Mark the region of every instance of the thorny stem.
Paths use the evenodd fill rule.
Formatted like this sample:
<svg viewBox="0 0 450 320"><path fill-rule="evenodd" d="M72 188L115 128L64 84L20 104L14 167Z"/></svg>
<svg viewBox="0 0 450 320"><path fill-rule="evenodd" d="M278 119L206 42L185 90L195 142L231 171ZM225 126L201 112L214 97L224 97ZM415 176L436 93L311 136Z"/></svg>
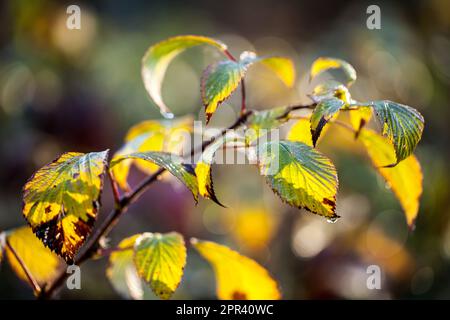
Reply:
<svg viewBox="0 0 450 320"><path fill-rule="evenodd" d="M41 288L37 282L34 278L26 265L22 259L17 253L14 248L10 245L9 241L6 239L5 243L7 248L9 249L16 259L23 270L30 284L33 288L36 295L40 294L41 290Z"/></svg>
<svg viewBox="0 0 450 320"><path fill-rule="evenodd" d="M120 198L117 202L114 209L107 216L100 227L96 229L88 241L83 247L81 252L75 260L74 264L79 265L93 256L99 248L100 240L109 233L112 228L116 225L120 216L127 211L128 207L133 203L150 187L153 182L157 181L160 176L166 169L161 168L142 181L134 190ZM69 275L64 269L58 276L55 281L48 286L45 290L40 291L36 291L38 294L38 298L43 299L51 298L57 289L62 285ZM247 111L242 115L229 127L222 130L220 134L202 143L200 150L204 149L211 144L218 138L224 136L228 130L232 130L237 128L246 123L247 119L252 113L252 111ZM198 150L194 147L191 151L191 155L194 155Z"/></svg>

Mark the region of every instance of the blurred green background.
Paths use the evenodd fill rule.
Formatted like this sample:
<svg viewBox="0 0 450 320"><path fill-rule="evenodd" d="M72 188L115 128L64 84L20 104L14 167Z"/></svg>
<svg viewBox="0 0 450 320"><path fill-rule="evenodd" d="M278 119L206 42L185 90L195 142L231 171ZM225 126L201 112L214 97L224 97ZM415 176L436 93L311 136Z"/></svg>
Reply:
<svg viewBox="0 0 450 320"><path fill-rule="evenodd" d="M320 55L332 56L345 59L354 65L359 78L352 88L353 97L360 100L388 99L416 107L426 118L425 131L416 151L424 173L424 190L415 231L409 233L399 204L363 155L342 132L327 135L319 148L336 163L339 176L338 213L342 218L334 224L307 212L290 208L273 195L253 166L214 166L216 194L230 208L225 210L208 201L203 201L195 208L190 195L183 187L163 182L155 184L123 217L111 236L113 245L126 236L145 231L179 231L188 237L193 236L226 244L255 259L268 268L280 285L285 299L338 298L385 299L450 298L450 228L449 165L450 2L445 0L389 2L341 1L237 1L75 1L9 1L0 3L0 229L6 230L25 224L21 211L21 188L33 172L65 151L94 151L120 148L127 129L142 120L160 118L159 110L148 98L140 77L140 59L151 44L170 36L181 34L198 34L215 37L227 43L235 56L244 50L287 55L294 60L299 75L294 89L287 89L270 74L260 70L250 71L247 82L248 106L261 109L306 101L311 88L306 76L311 62ZM222 57L209 48L195 48L183 54L170 66L163 88L164 99L178 117L190 113L203 119L199 90L200 71L210 62ZM190 249L184 279L174 298L214 298L215 287L212 268ZM62 290L59 297L70 299L83 298L93 299L118 298L105 276L106 259L85 263L82 268L82 290ZM0 299L33 298L30 288L18 279L4 261L0 271ZM237 92L213 117L211 126L227 126L236 118L240 98ZM372 264L380 265L383 275L382 290L368 290L366 268ZM66 9L71 3L81 6L82 30L67 30ZM366 9L372 3L381 7L382 30L368 30ZM111 190L105 186L100 220L112 208ZM144 175L134 169L129 181L136 183Z"/></svg>

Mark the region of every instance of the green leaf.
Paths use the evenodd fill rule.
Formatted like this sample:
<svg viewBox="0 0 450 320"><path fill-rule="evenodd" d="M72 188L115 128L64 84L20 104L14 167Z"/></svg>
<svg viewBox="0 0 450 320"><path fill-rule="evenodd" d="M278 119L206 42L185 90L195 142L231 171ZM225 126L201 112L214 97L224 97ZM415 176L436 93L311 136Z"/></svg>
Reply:
<svg viewBox="0 0 450 320"><path fill-rule="evenodd" d="M161 94L161 88L165 73L170 62L180 53L189 48L200 45L209 45L223 51L227 49L226 45L217 40L203 36L191 35L184 35L170 38L160 42L150 47L145 54L142 60L142 77L146 89L151 98L161 110L162 114L172 119L173 115L163 101Z"/></svg>
<svg viewBox="0 0 450 320"><path fill-rule="evenodd" d="M338 180L336 170L334 166L329 159L313 148L300 142L284 141L275 141L261 145L258 150L260 174L264 176L275 193L279 195L282 200L293 206L300 208L305 208L314 213L325 217L331 221L335 221L339 216L336 215L336 196L338 185Z"/></svg>
<svg viewBox="0 0 450 320"><path fill-rule="evenodd" d="M139 275L148 283L156 295L163 299L169 299L177 288L181 280L186 262L186 250L183 238L181 235L175 232L165 234L153 233L143 233L136 241L135 247L134 262Z"/></svg>
<svg viewBox="0 0 450 320"><path fill-rule="evenodd" d="M201 85L202 100L205 108L206 118L206 123L208 123L212 115L216 110L219 104L229 97L238 86L242 79L248 66L248 65L233 61L227 60L209 65L202 74Z"/></svg>
<svg viewBox="0 0 450 320"><path fill-rule="evenodd" d="M246 143L249 144L257 139L269 131L280 126L284 123L289 120L289 113L292 109L292 107L279 107L273 109L261 111L254 111L249 117L247 121L247 129L245 133Z"/></svg>
<svg viewBox="0 0 450 320"><path fill-rule="evenodd" d="M159 166L164 168L177 178L180 181L185 184L192 193L193 197L196 202L198 201L198 185L197 180L193 166L189 164L185 163L181 157L173 154L162 152L136 152L130 154L118 156L111 161L110 167L112 168L122 161L129 159L138 159L148 161L154 163Z"/></svg>
<svg viewBox="0 0 450 320"><path fill-rule="evenodd" d="M136 240L140 237L140 233L124 239L119 244L116 251L112 252L109 258L109 264L106 272L107 276L113 287L122 297L129 299L142 300L144 291L141 280L136 270L133 259L134 257L134 247Z"/></svg>
<svg viewBox="0 0 450 320"><path fill-rule="evenodd" d="M241 56L241 61L235 61L227 60L212 64L205 69L202 75L201 86L202 100L205 108L206 118L206 122L208 123L212 115L216 110L219 104L229 97L239 85L249 67L258 62L266 66L273 71L287 86L292 86L295 79L295 69L291 60L283 57L259 57L255 54L251 52L244 52Z"/></svg>
<svg viewBox="0 0 450 320"><path fill-rule="evenodd" d="M376 116L383 125L382 134L388 138L394 146L397 161L389 166L394 166L407 157L412 154L421 138L424 126L424 118L418 111L408 106L386 100L381 101L376 101L372 103Z"/></svg>
<svg viewBox="0 0 450 320"><path fill-rule="evenodd" d="M346 77L347 85L350 85L357 79L356 72L352 65L345 61L340 59L328 57L320 57L314 61L311 68L310 73L310 81L319 74L325 71L332 69L342 69Z"/></svg>
<svg viewBox="0 0 450 320"><path fill-rule="evenodd" d="M73 152L65 153L49 164L38 170L24 186L23 201L23 213L36 236L48 247L65 259L67 263L72 263L75 255L90 233L96 219L100 196L102 189L108 151L83 154Z"/></svg>
<svg viewBox="0 0 450 320"><path fill-rule="evenodd" d="M313 145L315 146L318 139L321 133L323 128L332 117L335 116L344 104L343 101L336 98L326 99L321 101L316 107L313 112L310 119L311 127L311 132Z"/></svg>

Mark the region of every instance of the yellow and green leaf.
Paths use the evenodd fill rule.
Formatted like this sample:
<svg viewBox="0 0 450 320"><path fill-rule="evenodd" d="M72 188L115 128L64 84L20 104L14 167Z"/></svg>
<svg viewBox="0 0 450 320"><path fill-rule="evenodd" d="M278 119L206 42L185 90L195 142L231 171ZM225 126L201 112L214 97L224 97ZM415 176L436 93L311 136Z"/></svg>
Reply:
<svg viewBox="0 0 450 320"><path fill-rule="evenodd" d="M271 300L280 299L281 295L276 282L270 275L269 272L255 261L234 251L227 247L210 241L202 241L195 239L191 239L191 243L200 254L210 263L214 270L216 279L216 290L218 298L224 300Z"/></svg>
<svg viewBox="0 0 450 320"><path fill-rule="evenodd" d="M311 68L310 73L310 81L319 74L325 71L332 69L341 69L344 73L346 77L347 85L350 85L357 79L356 72L352 65L345 61L340 59L328 57L320 57L314 61Z"/></svg>
<svg viewBox="0 0 450 320"><path fill-rule="evenodd" d="M342 100L335 98L331 98L329 99L325 99L319 102L313 111L310 119L311 129L311 134L312 138L313 146L315 146L317 141L321 134L322 130L329 120L336 116L338 112L344 104Z"/></svg>
<svg viewBox="0 0 450 320"><path fill-rule="evenodd" d="M156 295L163 299L169 299L177 288L181 280L186 262L186 250L183 238L181 235L175 232L165 234L155 233L143 233L136 241L134 249L134 262L138 273L150 286Z"/></svg>
<svg viewBox="0 0 450 320"><path fill-rule="evenodd" d="M135 152L130 154L118 156L112 160L110 165L112 169L121 162L130 159L138 159L151 162L167 170L188 188L191 192L196 202L198 201L198 187L197 178L193 166L184 162L181 157L173 154L162 152Z"/></svg>
<svg viewBox="0 0 450 320"><path fill-rule="evenodd" d="M268 132L269 131L280 126L284 123L289 120L289 112L293 109L290 107L279 107L268 110L258 111L254 111L249 117L247 121L247 128L245 134L246 143L249 144Z"/></svg>
<svg viewBox="0 0 450 320"><path fill-rule="evenodd" d="M65 153L49 164L38 170L24 186L23 201L23 213L36 236L49 248L65 259L67 263L72 263L75 255L90 233L96 219L106 166L108 151L83 154L73 152Z"/></svg>
<svg viewBox="0 0 450 320"><path fill-rule="evenodd" d="M123 239L119 244L116 251L112 252L109 258L109 264L106 272L107 276L113 287L122 297L129 299L141 300L143 297L143 289L142 282L136 270L133 259L134 255L134 246L136 241L140 234L137 234L130 237Z"/></svg>
<svg viewBox="0 0 450 320"><path fill-rule="evenodd" d="M424 118L418 111L411 107L387 100L377 101L372 103L376 116L383 125L382 134L387 137L394 147L396 158L389 166L394 166L412 154L421 138L424 127Z"/></svg>
<svg viewBox="0 0 450 320"><path fill-rule="evenodd" d="M291 60L284 57L259 57L255 54L251 52L246 52L241 55L241 61L235 61L227 60L214 63L206 68L202 75L201 86L202 100L205 108L206 118L206 122L208 123L212 115L216 110L219 104L229 97L238 86L242 80L248 68L255 63L260 63L264 65L274 72L287 86L292 86L295 80L295 69Z"/></svg>
<svg viewBox="0 0 450 320"><path fill-rule="evenodd" d="M336 213L336 196L338 185L338 180L336 170L330 160L315 149L305 144L299 142L285 141L276 141L274 142L269 142L260 146L258 152L258 163L260 170L260 174L264 176L275 193L279 195L281 199L292 206L300 208L305 208L313 213L326 217L329 221L334 221L339 217Z"/></svg>
<svg viewBox="0 0 450 320"><path fill-rule="evenodd" d="M169 109L163 101L161 90L163 80L168 66L175 57L186 49L200 45L208 45L216 48L222 51L226 50L226 45L219 41L208 37L193 35L183 35L169 38L150 47L145 54L142 60L142 78L146 89L149 95L154 102L160 109L163 115L169 117L173 117L173 116Z"/></svg>
<svg viewBox="0 0 450 320"><path fill-rule="evenodd" d="M229 97L232 93L239 85L244 75L248 65L229 60L225 60L212 64L205 69L202 75L201 84L202 101L205 108L206 119L206 123L208 123L212 115L216 110L219 104Z"/></svg>
<svg viewBox="0 0 450 320"><path fill-rule="evenodd" d="M420 164L415 156L411 155L394 167L383 167L394 162L396 157L392 144L384 137L379 135L370 129L363 129L360 133L359 138L365 146L375 168L386 181L398 199L404 211L407 222L410 228L412 228L417 216L419 208L419 200L422 193L422 183L423 177Z"/></svg>
<svg viewBox="0 0 450 320"><path fill-rule="evenodd" d="M161 121L153 120L146 120L132 127L128 132L125 138L125 143L123 147L114 154L113 159L135 152L160 151L168 152L177 154L181 153L184 144L188 139L193 130L193 119L190 115L176 120L165 120ZM122 189L128 190L127 178L132 164L135 164L137 168L147 174L152 174L158 169L157 165L147 161L128 159L117 164L111 171L115 180Z"/></svg>
<svg viewBox="0 0 450 320"><path fill-rule="evenodd" d="M34 235L30 227L24 226L5 233L8 243L14 251L14 253L5 245L5 255L12 269L20 279L28 283L29 281L26 272L23 268L22 263L26 266L27 271L40 286L41 286L54 280L64 266L64 261L43 245L41 241ZM16 254L21 261L17 260Z"/></svg>
<svg viewBox="0 0 450 320"><path fill-rule="evenodd" d="M329 80L319 84L314 88L313 93L311 97L314 102L318 103L323 100L335 97L343 101L346 105L352 103L352 99L349 91L347 87L339 82L333 80Z"/></svg>

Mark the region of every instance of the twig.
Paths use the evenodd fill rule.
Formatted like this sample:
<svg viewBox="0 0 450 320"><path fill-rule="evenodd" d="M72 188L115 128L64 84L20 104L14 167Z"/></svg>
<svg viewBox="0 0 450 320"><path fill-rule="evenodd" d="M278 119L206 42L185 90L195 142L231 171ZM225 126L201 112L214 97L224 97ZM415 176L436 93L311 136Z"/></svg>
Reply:
<svg viewBox="0 0 450 320"><path fill-rule="evenodd" d="M9 249L16 259L23 270L31 286L33 287L35 295L39 295L40 291L41 293L41 288L37 282L32 275L25 263L10 244L7 238L5 242L7 248Z"/></svg>
<svg viewBox="0 0 450 320"><path fill-rule="evenodd" d="M128 207L142 195L150 186L153 182L157 181L158 177L165 171L164 167L160 169L145 179L132 191L122 197L114 208L105 219L100 227L94 231L94 232L82 249L74 263L78 265L91 258L97 249L101 238L107 235L116 224L120 216L127 211ZM244 124L252 113L252 111L248 111L242 115L229 127L221 131L219 135L212 138L202 143L200 150L204 149L211 144L218 138L226 134L228 130L232 130ZM67 278L69 274L64 271L60 273L54 282L49 285L46 289L41 291L38 297L42 299L52 298L51 297ZM191 151L191 155L193 155L199 151L193 148Z"/></svg>
<svg viewBox="0 0 450 320"><path fill-rule="evenodd" d="M240 114L243 115L246 111L246 94L245 83L244 79L242 79L241 84L241 109Z"/></svg>

